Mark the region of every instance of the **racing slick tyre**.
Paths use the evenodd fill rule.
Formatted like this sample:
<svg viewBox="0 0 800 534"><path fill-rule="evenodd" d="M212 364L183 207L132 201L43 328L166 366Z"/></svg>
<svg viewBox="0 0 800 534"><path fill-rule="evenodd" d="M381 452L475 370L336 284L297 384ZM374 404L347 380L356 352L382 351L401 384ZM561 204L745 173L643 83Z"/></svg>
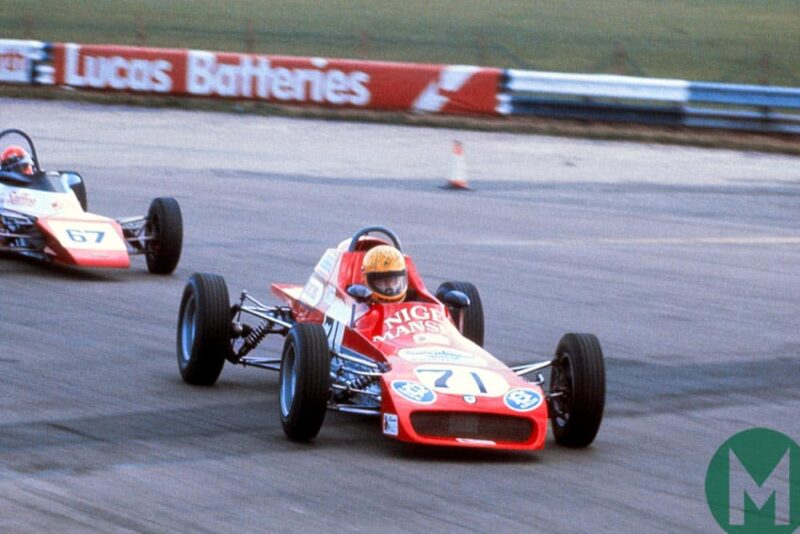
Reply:
<svg viewBox="0 0 800 534"><path fill-rule="evenodd" d="M461 330L462 335L482 347L484 342L484 317L481 299L477 288L469 282L448 281L441 284L435 294L439 300L447 292L453 290L459 291L467 295L470 301L469 305L461 310L450 308L451 315L458 326L460 321L459 314L463 314L463 327Z"/></svg>
<svg viewBox="0 0 800 534"><path fill-rule="evenodd" d="M230 332L231 318L227 286L223 278L217 274L195 273L190 278L185 287L180 306L177 333L177 356L180 373L184 381L190 384L208 386L213 385L221 373L226 357L230 350Z"/></svg>
<svg viewBox="0 0 800 534"><path fill-rule="evenodd" d="M598 338L591 334L567 333L560 339L551 371L550 384L549 410L554 434L557 443L564 446L578 448L590 445L598 432L604 411L605 391L605 374L603 354Z"/></svg>
<svg viewBox="0 0 800 534"><path fill-rule="evenodd" d="M148 239L146 243L145 252L148 269L152 274L171 274L177 266L182 252L183 232L183 225L182 216L179 204L173 197L161 197L153 200L150 205L145 228L145 234Z"/></svg>
<svg viewBox="0 0 800 534"><path fill-rule="evenodd" d="M70 185L70 188L73 192L78 200L81 207L85 213L88 209L88 198L85 183L86 182L82 181L81 182Z"/></svg>
<svg viewBox="0 0 800 534"><path fill-rule="evenodd" d="M292 441L309 441L317 435L323 423L330 394L330 353L325 332L321 325L313 323L296 323L289 332L285 340L280 369L280 416L284 432Z"/></svg>

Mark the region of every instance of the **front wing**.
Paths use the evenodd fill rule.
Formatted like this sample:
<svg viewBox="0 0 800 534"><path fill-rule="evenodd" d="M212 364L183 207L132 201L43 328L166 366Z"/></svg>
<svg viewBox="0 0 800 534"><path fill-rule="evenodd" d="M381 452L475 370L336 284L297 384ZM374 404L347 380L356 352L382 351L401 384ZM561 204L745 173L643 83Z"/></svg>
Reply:
<svg viewBox="0 0 800 534"><path fill-rule="evenodd" d="M440 446L494 448L512 450L538 450L544 447L548 425L548 413L544 395L538 386L514 387L500 397L443 394L429 389L411 380L391 379L383 381L381 419L383 435L403 441Z"/></svg>

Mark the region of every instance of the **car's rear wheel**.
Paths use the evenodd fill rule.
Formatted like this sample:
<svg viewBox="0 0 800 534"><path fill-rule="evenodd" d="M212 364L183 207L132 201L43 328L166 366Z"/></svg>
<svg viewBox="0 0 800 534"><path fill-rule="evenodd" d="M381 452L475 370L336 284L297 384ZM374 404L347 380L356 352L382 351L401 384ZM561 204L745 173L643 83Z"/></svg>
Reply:
<svg viewBox="0 0 800 534"><path fill-rule="evenodd" d="M589 334L578 334L570 333L564 335L559 342L551 372L549 398L549 411L556 443L570 447L585 447L592 443L598 432L603 416L605 396L605 373L602 349L596 336Z"/></svg>
<svg viewBox="0 0 800 534"><path fill-rule="evenodd" d="M452 317L463 335L478 345L483 347L484 339L484 316L481 299L476 286L469 282L453 281L448 281L441 284L436 292L436 297L441 300L442 296L449 291L455 290L463 293L469 298L470 304L462 309L449 308Z"/></svg>
<svg viewBox="0 0 800 534"><path fill-rule="evenodd" d="M175 269L180 259L183 239L183 226L182 215L179 204L173 197L161 197L153 200L150 205L145 226L145 235L147 239L145 252L148 269L152 274L171 274Z"/></svg>
<svg viewBox="0 0 800 534"><path fill-rule="evenodd" d="M214 384L220 375L227 355L230 350L230 307L227 287L223 277L215 274L195 273L190 278L185 287L180 306L177 333L177 356L180 373L184 381L191 384L208 386Z"/></svg>
<svg viewBox="0 0 800 534"><path fill-rule="evenodd" d="M285 340L280 370L280 414L283 430L290 439L296 441L308 441L316 437L323 423L330 394L330 353L325 333L322 325L311 323L296 323L289 332Z"/></svg>

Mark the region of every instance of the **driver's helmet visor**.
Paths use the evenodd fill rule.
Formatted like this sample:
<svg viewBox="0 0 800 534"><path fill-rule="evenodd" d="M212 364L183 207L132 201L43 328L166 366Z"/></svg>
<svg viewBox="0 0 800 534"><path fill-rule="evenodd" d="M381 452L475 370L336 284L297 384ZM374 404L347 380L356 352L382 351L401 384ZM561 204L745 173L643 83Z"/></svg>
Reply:
<svg viewBox="0 0 800 534"><path fill-rule="evenodd" d="M373 291L387 297L393 297L404 294L407 289L408 282L406 269L401 271L395 271L376 273L370 273L366 276L368 284Z"/></svg>
<svg viewBox="0 0 800 534"><path fill-rule="evenodd" d="M21 174L32 175L33 173L33 162L30 156L26 152L22 155L18 155L16 154L3 161L3 170L23 173Z"/></svg>

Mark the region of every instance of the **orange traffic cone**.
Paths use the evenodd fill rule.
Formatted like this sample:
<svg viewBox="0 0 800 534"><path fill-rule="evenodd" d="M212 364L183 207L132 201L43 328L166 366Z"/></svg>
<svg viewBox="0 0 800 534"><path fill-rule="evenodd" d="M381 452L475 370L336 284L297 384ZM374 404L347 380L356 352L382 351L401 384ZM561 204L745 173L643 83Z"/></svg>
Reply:
<svg viewBox="0 0 800 534"><path fill-rule="evenodd" d="M448 173L447 184L441 187L447 189L470 190L467 181L467 172L462 141L454 140Z"/></svg>

